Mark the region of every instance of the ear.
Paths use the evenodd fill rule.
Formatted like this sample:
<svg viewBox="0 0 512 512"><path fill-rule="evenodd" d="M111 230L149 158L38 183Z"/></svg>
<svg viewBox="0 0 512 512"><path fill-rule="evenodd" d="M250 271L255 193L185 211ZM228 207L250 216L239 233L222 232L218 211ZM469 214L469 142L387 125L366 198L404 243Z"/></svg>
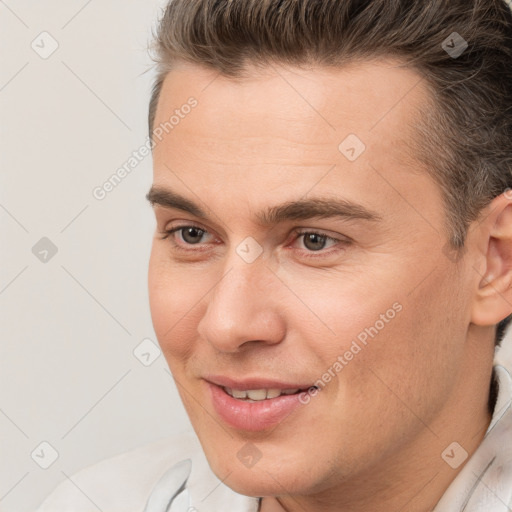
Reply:
<svg viewBox="0 0 512 512"><path fill-rule="evenodd" d="M478 221L478 245L481 249L482 267L485 272L478 271L481 277L473 305L471 322L480 326L488 326L495 325L512 313L512 190L508 190L493 200L484 210Z"/></svg>

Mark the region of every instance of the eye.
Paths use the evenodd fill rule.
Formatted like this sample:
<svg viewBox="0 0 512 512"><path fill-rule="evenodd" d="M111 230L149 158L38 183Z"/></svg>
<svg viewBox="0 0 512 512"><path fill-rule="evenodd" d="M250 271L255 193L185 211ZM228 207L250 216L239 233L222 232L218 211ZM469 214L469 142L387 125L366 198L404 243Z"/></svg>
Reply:
<svg viewBox="0 0 512 512"><path fill-rule="evenodd" d="M302 237L304 246L311 251L318 251L324 249L327 241L332 240L330 241L335 241L335 239L319 233L309 232L302 233L298 233L299 237L298 238Z"/></svg>
<svg viewBox="0 0 512 512"><path fill-rule="evenodd" d="M350 243L350 239L344 237L336 238L320 232L309 230L298 230L295 234L292 244L297 244L301 239L303 244L299 244L298 250L306 257L323 257L331 255L345 249ZM169 239L174 249L180 251L209 250L203 246L212 241L213 235L206 230L196 225L186 225L175 227L164 231L162 239ZM333 250L325 250L327 245L327 249L334 246Z"/></svg>
<svg viewBox="0 0 512 512"><path fill-rule="evenodd" d="M205 235L209 234L207 231L197 226L190 225L188 226L179 226L165 231L162 239L169 239L174 246L179 247L183 245L197 245L202 242ZM176 242L176 238L175 234L179 234L179 238Z"/></svg>
<svg viewBox="0 0 512 512"><path fill-rule="evenodd" d="M323 233L314 231L301 230L296 232L296 238L294 242L302 240L302 244L305 248L303 251L306 257L320 257L332 254L344 249L350 244L350 240L344 237L339 238L335 238ZM324 251L327 243L331 243L329 247L338 247L333 250L328 251ZM321 253L319 254L313 254L315 253Z"/></svg>

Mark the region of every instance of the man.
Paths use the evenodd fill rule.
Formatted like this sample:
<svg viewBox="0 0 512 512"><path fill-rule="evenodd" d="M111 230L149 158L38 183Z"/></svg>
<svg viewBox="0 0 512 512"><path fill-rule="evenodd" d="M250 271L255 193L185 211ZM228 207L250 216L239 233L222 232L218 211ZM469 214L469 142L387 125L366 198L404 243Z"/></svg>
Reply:
<svg viewBox="0 0 512 512"><path fill-rule="evenodd" d="M157 219L149 272L150 305L156 333L197 436L153 445L104 462L78 473L82 486L101 510L277 512L476 511L504 512L512 508L512 377L493 355L512 310L512 157L512 15L503 0L404 1L374 0L173 0L161 20L157 38L158 74L150 106L150 129L153 133L154 183L148 195ZM63 484L39 510L93 510Z"/></svg>

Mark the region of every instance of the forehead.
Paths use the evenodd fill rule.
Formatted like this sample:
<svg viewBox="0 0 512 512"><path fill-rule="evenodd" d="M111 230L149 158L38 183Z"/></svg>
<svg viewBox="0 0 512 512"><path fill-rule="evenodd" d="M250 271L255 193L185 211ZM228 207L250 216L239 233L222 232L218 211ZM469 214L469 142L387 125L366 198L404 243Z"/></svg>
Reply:
<svg viewBox="0 0 512 512"><path fill-rule="evenodd" d="M235 135L237 140L247 136L259 137L274 134L277 144L281 140L306 144L313 139L317 143L331 144L348 132L358 134L370 143L385 133L388 139L400 139L408 136L418 107L423 107L428 96L421 77L414 71L393 60L354 61L340 68L308 68L284 67L276 64L263 67L247 67L243 77L231 78L192 64L181 63L167 75L162 88L156 114L155 127L164 123L192 97L196 98L199 104L192 117L201 119L201 123L193 123L194 136L225 138ZM192 122L182 123L179 131L186 131ZM218 129L215 134L211 133L212 128Z"/></svg>
<svg viewBox="0 0 512 512"><path fill-rule="evenodd" d="M320 192L339 192L351 200L364 200L372 210L396 201L397 196L406 197L422 192L422 198L414 198L417 206L439 192L414 157L412 138L420 110L430 100L421 76L393 60L353 62L339 69L326 68L304 69L272 65L262 68L249 68L244 79L233 79L191 64L181 64L168 74L163 85L155 119L155 130L167 124L154 148L154 184L183 187L180 176L195 184L195 191L202 197L217 195L220 201L229 196L225 190L244 190L244 200L282 199L285 194L291 199L314 187ZM192 98L196 105L192 108L183 108ZM169 128L169 119L174 115L174 123ZM431 211L433 204L424 204ZM396 209L399 214L399 205L392 204Z"/></svg>

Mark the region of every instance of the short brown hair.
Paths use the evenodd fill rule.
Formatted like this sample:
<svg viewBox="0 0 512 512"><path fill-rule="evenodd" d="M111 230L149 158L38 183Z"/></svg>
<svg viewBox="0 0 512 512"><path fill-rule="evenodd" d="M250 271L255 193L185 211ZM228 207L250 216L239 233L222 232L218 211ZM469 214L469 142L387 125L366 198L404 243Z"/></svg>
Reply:
<svg viewBox="0 0 512 512"><path fill-rule="evenodd" d="M430 92L432 101L418 118L413 144L416 157L441 187L447 213L447 227L452 249L463 249L469 224L477 219L482 208L512 185L512 13L504 0L178 0L171 0L160 21L155 39L155 57L158 66L149 109L149 128L152 133L157 104L164 78L177 61L191 62L217 71L227 77L242 78L248 63L263 65L274 62L293 65L341 66L350 61L382 57L395 57L421 76ZM448 50L456 41L468 44L459 56ZM505 323L501 322L497 337L502 334Z"/></svg>

